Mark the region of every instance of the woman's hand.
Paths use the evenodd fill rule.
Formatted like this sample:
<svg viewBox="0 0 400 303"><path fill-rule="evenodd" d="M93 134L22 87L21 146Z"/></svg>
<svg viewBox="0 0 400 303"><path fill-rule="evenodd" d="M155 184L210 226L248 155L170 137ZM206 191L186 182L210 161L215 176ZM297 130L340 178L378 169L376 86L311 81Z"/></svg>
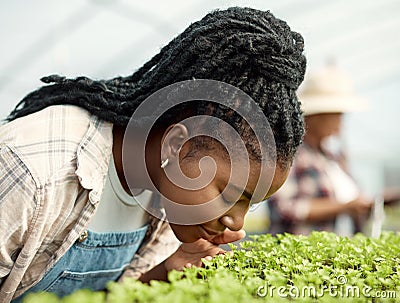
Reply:
<svg viewBox="0 0 400 303"><path fill-rule="evenodd" d="M363 219L367 218L373 205L373 201L372 200L368 198L363 196L359 196L358 198L346 204L347 208L346 209L348 213L352 216L356 218Z"/></svg>
<svg viewBox="0 0 400 303"><path fill-rule="evenodd" d="M198 266L202 265L201 258L210 259L216 255L225 253L225 251L218 246L221 244L225 244L237 241L241 239L245 236L244 230L236 231L225 230L222 234L216 236L210 240L200 239L192 243L184 243L178 248L176 252L163 262L158 265L151 270L143 274L139 279L141 282L147 283L152 280L158 280L167 281L167 275L170 270L181 270L185 267Z"/></svg>
<svg viewBox="0 0 400 303"><path fill-rule="evenodd" d="M225 253L225 251L218 246L221 244L225 244L237 241L241 239L245 236L244 230L236 231L225 230L224 233L220 234L209 240L201 239L191 243L183 243L174 254L169 257L165 262L165 266L168 272L169 271L174 269L181 270L185 267L198 266L199 268L202 264L201 258L210 259L216 255Z"/></svg>

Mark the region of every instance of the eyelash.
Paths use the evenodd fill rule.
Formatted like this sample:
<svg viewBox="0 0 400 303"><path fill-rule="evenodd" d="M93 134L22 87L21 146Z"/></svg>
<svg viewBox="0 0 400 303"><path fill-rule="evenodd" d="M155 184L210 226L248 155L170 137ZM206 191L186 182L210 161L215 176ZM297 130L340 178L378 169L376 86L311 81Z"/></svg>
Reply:
<svg viewBox="0 0 400 303"><path fill-rule="evenodd" d="M248 212L252 212L256 210L261 205L266 203L268 201L266 200L253 204L250 205L249 208ZM240 201L241 200L239 200L234 203L227 200L225 198L222 194L221 197L223 201L226 205L230 205L229 206L234 204Z"/></svg>

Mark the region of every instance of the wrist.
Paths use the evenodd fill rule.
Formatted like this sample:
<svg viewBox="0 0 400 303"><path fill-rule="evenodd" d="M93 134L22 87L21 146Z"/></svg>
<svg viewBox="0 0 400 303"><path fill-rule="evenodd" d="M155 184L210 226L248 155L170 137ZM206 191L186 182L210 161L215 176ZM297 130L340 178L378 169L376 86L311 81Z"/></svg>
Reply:
<svg viewBox="0 0 400 303"><path fill-rule="evenodd" d="M174 269L176 269L176 262L177 254L178 256L180 249L181 251L182 244L181 244L176 251L163 262L164 266L166 272L168 272Z"/></svg>
<svg viewBox="0 0 400 303"><path fill-rule="evenodd" d="M355 213L353 212L356 211L357 207L356 206L356 200L353 200L349 202L343 205L345 205L345 212L349 214Z"/></svg>
<svg viewBox="0 0 400 303"><path fill-rule="evenodd" d="M143 274L139 279L141 282L148 283L152 280L168 281L167 280L168 276L168 272L166 266L166 260L165 260L149 271Z"/></svg>

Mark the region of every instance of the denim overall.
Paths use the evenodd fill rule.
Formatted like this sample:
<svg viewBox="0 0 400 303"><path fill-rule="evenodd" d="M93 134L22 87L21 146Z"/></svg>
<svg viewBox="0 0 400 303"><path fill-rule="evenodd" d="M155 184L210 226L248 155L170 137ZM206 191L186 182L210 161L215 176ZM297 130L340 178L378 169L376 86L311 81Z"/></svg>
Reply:
<svg viewBox="0 0 400 303"><path fill-rule="evenodd" d="M88 288L92 290L104 290L108 281L116 281L130 262L136 252L144 239L148 225L131 232L124 232L98 233L87 230L87 238L76 242L66 253L45 275L39 282L25 293L11 302L16 303L22 302L23 297L30 292L34 292L45 291L54 293L61 297L69 294L81 288Z"/></svg>

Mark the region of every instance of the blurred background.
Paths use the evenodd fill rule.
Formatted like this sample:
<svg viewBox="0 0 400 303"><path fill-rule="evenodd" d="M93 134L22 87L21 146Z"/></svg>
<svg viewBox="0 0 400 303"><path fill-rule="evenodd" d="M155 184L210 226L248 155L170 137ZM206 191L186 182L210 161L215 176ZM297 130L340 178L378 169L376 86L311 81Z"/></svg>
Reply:
<svg viewBox="0 0 400 303"><path fill-rule="evenodd" d="M346 115L343 140L347 150L353 174L360 186L369 194L378 194L384 186L400 186L400 106L398 89L400 85L400 2L396 0L338 0L334 1L302 0L256 1L212 0L167 1L159 0L136 1L130 0L78 0L60 1L42 0L30 1L14 0L0 2L0 34L1 38L0 59L0 119L4 119L22 97L42 84L39 80L42 76L56 73L71 77L85 75L94 78L108 78L131 73L158 52L160 48L194 21L198 20L211 10L233 6L247 6L270 11L288 23L292 29L301 33L305 39L305 47L309 70L321 68L328 60L333 60L352 76L356 93L367 100L370 106L369 111Z"/></svg>

